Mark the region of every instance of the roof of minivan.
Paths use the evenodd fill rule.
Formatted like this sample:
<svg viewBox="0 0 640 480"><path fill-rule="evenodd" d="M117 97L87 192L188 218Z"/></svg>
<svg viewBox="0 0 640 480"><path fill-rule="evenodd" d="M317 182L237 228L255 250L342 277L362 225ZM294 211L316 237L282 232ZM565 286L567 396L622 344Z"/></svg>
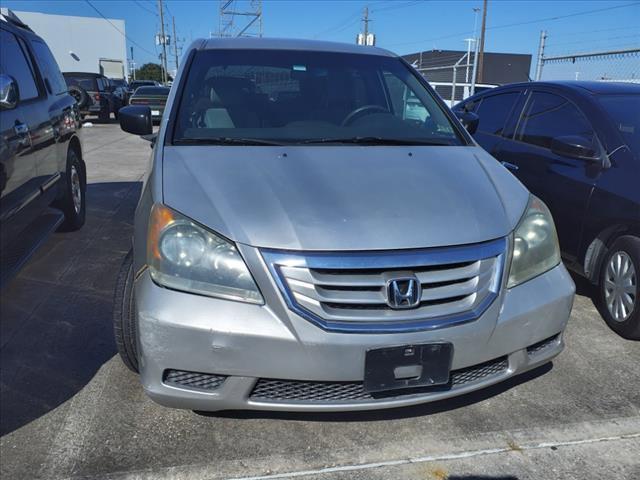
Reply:
<svg viewBox="0 0 640 480"><path fill-rule="evenodd" d="M550 81L546 82L526 82L506 85L501 88L520 87L545 86L566 88L583 90L595 94L621 94L636 93L640 92L640 84L629 82L586 81Z"/></svg>
<svg viewBox="0 0 640 480"><path fill-rule="evenodd" d="M317 51L342 53L365 54L392 57L397 57L393 53L381 48L344 43L312 40L267 38L243 37L237 38L219 38L203 39L199 46L195 46L198 50L213 49L255 49L284 50L296 50Z"/></svg>

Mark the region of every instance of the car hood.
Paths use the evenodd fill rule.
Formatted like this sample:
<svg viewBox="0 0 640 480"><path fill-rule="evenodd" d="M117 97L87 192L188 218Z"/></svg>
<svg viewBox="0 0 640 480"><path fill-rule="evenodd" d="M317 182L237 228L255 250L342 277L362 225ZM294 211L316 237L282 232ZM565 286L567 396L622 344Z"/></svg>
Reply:
<svg viewBox="0 0 640 480"><path fill-rule="evenodd" d="M186 146L165 146L163 160L163 195L165 204L231 240L258 247L299 250L359 250L419 248L474 243L505 236L512 231L525 209L528 199L528 191L494 159L479 147L311 146L290 147Z"/></svg>

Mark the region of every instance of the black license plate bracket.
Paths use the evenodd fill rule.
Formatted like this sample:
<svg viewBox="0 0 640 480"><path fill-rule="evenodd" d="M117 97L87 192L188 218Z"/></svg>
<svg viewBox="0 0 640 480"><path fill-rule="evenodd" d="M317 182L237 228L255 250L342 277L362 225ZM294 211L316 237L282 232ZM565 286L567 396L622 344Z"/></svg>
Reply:
<svg viewBox="0 0 640 480"><path fill-rule="evenodd" d="M453 344L446 342L389 347L367 350L365 359L364 390L370 392L379 392L407 388L444 385L449 383L449 376L453 354Z"/></svg>

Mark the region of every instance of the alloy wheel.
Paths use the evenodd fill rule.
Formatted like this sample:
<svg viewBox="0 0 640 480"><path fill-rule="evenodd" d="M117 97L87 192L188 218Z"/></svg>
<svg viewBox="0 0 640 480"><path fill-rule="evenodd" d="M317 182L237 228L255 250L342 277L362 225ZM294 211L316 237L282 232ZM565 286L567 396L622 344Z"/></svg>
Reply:
<svg viewBox="0 0 640 480"><path fill-rule="evenodd" d="M634 309L637 298L637 274L631 257L625 251L618 251L612 255L606 267L604 279L604 289L606 305L609 312L614 320L618 322L624 322L629 318Z"/></svg>

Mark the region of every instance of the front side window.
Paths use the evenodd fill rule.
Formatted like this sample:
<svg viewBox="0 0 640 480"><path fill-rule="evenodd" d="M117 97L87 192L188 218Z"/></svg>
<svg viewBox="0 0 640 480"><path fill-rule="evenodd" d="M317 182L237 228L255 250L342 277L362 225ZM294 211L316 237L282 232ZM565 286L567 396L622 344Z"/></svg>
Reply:
<svg viewBox="0 0 640 480"><path fill-rule="evenodd" d="M2 46L0 49L0 72L10 76L17 82L20 102L38 97L39 93L36 84L33 72L23 49L14 35L4 30L0 30L0 42Z"/></svg>
<svg viewBox="0 0 640 480"><path fill-rule="evenodd" d="M571 103L562 96L544 92L533 92L527 103L516 132L516 139L539 147L550 148L554 137L561 136L568 136L572 135L581 136L589 140L595 139L593 129L582 113Z"/></svg>
<svg viewBox="0 0 640 480"><path fill-rule="evenodd" d="M187 76L177 113L174 142L200 142L227 139L248 139L287 143L307 143L322 142L351 143L350 140L376 137L411 144L463 145L465 141L459 137L448 117L430 93L399 59L381 56L320 52L273 50L205 50L197 53Z"/></svg>
<svg viewBox="0 0 640 480"><path fill-rule="evenodd" d="M56 61L47 45L43 41L37 40L33 40L31 43L37 62L43 77L47 80L52 91L51 93L56 95L67 91L67 87Z"/></svg>
<svg viewBox="0 0 640 480"><path fill-rule="evenodd" d="M519 92L508 92L508 93L493 95L483 98L476 112L479 117L479 124L477 130L486 133L496 135L501 135L508 118L519 95Z"/></svg>

